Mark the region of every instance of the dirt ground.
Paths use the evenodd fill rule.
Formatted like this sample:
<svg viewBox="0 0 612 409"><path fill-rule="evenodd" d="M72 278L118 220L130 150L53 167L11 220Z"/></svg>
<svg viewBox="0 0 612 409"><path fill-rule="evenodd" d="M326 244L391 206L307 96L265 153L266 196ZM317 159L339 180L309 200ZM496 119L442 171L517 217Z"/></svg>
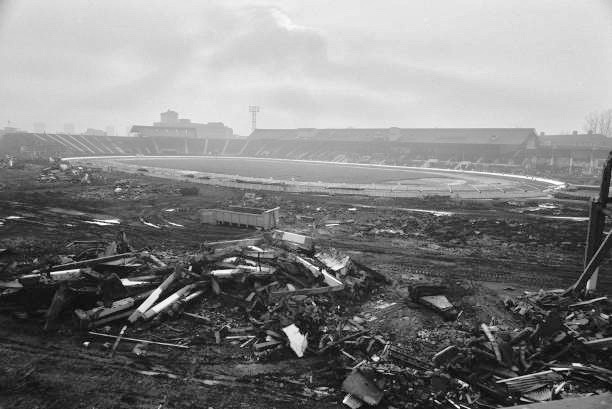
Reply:
<svg viewBox="0 0 612 409"><path fill-rule="evenodd" d="M581 271L587 222L544 218L549 215L587 217L586 203L568 202L538 208L538 203L522 203L375 199L361 197L257 193L256 205L281 207L281 228L313 235L318 246L333 246L386 275L392 284L374 289L357 300L346 300L347 313L375 316L372 324L382 336L410 347L413 352L426 359L459 338L467 337L470 329L482 322L510 326L516 321L502 305L504 295L518 295L522 290L561 287L571 284ZM233 343L216 344L210 328L184 317L134 329L128 336L166 341L196 334L200 342L188 350L155 347L145 358L132 354L133 344L122 343L114 358L110 358L103 342L78 330L67 316L57 332L43 332L41 316L18 317L8 311L0 315L0 408L334 408L342 405L341 382L347 372L335 353L297 359L289 352L258 358ZM137 248L149 248L167 260L179 260L199 252L204 242L253 236L254 230L199 224L197 209L244 203L244 191L197 185L198 195L182 195L179 189L193 186L187 182L179 184L142 175L105 173L91 185L63 182L37 182L42 166L29 164L23 169L0 169L0 248L11 248L19 261L66 253L66 244L75 240L113 240L122 229ZM453 289L448 298L464 312L458 322L446 323L435 313L406 302L409 284L435 279ZM192 310L218 314L221 319L231 319L239 314L227 298L211 295ZM142 373L152 368L179 375L177 379ZM452 215L439 215L406 209L449 211ZM601 273L603 290L612 287L612 280ZM310 221L298 216L314 217L316 227Z"/></svg>

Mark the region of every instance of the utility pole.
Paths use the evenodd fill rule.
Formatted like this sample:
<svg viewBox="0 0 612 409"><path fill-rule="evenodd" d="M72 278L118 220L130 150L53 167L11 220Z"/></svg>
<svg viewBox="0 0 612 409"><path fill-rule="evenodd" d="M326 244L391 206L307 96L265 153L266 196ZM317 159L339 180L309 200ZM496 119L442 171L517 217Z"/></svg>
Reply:
<svg viewBox="0 0 612 409"><path fill-rule="evenodd" d="M252 131L255 131L257 127L256 124L256 120L257 114L260 110L260 107L258 106L249 106L249 112L251 113L251 117L252 121L251 124Z"/></svg>

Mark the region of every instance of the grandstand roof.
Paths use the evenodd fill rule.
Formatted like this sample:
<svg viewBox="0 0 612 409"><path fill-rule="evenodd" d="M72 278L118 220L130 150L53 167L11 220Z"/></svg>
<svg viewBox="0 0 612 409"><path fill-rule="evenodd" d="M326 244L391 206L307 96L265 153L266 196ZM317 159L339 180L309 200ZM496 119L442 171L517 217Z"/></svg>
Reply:
<svg viewBox="0 0 612 409"><path fill-rule="evenodd" d="M366 141L385 140L417 143L456 144L474 144L519 145L524 143L531 138L537 138L534 128L369 128L322 129L306 128L298 129L257 129L248 137L252 139L290 140L301 139L319 140Z"/></svg>
<svg viewBox="0 0 612 409"><path fill-rule="evenodd" d="M609 138L601 134L560 134L554 135L542 134L538 136L540 146L546 147L561 148L574 148L578 147L587 148L612 148L612 138Z"/></svg>

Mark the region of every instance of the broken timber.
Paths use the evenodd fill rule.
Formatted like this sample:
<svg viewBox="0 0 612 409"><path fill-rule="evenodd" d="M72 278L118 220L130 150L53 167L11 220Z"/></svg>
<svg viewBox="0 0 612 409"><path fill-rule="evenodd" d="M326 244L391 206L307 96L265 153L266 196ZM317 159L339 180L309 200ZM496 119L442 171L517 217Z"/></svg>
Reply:
<svg viewBox="0 0 612 409"><path fill-rule="evenodd" d="M161 295L174 281L182 276L181 268L177 266L174 272L165 279L149 296L134 312L128 319L129 323L133 323L142 317L147 310L152 307L154 303L158 300Z"/></svg>
<svg viewBox="0 0 612 409"><path fill-rule="evenodd" d="M77 308L74 312L81 326L84 327L91 326L93 322L109 317L117 313L124 312L133 308L135 304L149 296L154 291L153 290L131 297L130 297L115 301L110 307L98 307L85 311Z"/></svg>
<svg viewBox="0 0 612 409"><path fill-rule="evenodd" d="M84 260L80 261L63 264L53 266L50 270L53 271L68 269L73 269L80 268L103 263L122 259L135 256L139 254L138 252L128 252L130 253L125 253L93 259Z"/></svg>
<svg viewBox="0 0 612 409"><path fill-rule="evenodd" d="M126 337L122 337L121 340L132 342L149 344L163 346L179 348L185 349L189 349L189 346L185 345L168 343L152 341L140 339ZM88 331L88 334L96 336L116 339L119 337L112 335Z"/></svg>

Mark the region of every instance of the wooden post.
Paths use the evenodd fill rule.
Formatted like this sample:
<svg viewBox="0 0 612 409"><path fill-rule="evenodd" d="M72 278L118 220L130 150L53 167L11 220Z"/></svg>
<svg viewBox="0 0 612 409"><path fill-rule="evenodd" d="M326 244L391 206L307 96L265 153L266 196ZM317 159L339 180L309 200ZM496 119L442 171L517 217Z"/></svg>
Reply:
<svg viewBox="0 0 612 409"><path fill-rule="evenodd" d="M605 216L601 211L601 207L598 201L592 200L590 208L589 221L585 251L585 255L583 264L583 268L586 269L597 250L601 244L605 221ZM588 292L596 289L599 267L598 265L586 284L586 291Z"/></svg>
<svg viewBox="0 0 612 409"><path fill-rule="evenodd" d="M610 152L603 169L599 195L598 200L591 202L589 222L585 252L584 265L584 271L578 281L572 288L580 290L582 284L586 284L585 291L587 293L596 289L600 261L592 266L592 264L595 260L597 254L601 260L606 254L599 254L602 249L604 243L609 239L609 235L603 240L603 232L605 224L606 210L606 205L610 199L609 194L612 172L612 152ZM588 274L586 283L580 283L589 268L593 269ZM591 153L591 167L592 165L592 151Z"/></svg>

